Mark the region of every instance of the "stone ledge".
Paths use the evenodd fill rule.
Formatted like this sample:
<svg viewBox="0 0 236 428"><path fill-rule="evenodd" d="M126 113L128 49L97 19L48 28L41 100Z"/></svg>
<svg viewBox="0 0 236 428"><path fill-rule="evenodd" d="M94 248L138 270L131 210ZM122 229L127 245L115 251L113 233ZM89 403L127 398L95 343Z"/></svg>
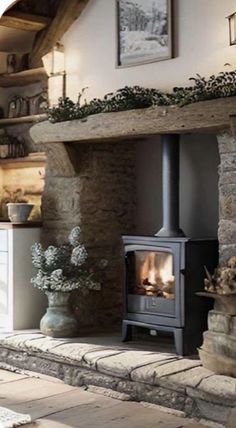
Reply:
<svg viewBox="0 0 236 428"><path fill-rule="evenodd" d="M99 344L89 343L89 340L71 339L54 339L45 337L41 334L27 333L10 335L0 339L0 352L1 362L22 369L37 372L56 377L73 386L87 386L92 385L125 394L135 401L143 401L175 409L198 419L207 419L226 424L236 403L235 397L236 389L236 379L224 376L219 376L202 367L199 361L179 357L173 354L153 352L118 346L110 346L103 344L103 339L98 340Z"/></svg>

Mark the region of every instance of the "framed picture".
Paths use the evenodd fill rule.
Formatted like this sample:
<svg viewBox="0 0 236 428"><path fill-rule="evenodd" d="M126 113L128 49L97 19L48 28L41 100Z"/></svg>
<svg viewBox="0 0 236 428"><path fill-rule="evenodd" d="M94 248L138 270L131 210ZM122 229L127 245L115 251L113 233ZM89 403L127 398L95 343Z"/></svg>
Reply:
<svg viewBox="0 0 236 428"><path fill-rule="evenodd" d="M117 0L117 30L118 36L117 63L118 67L126 67L164 60L168 59L172 57L172 0Z"/></svg>

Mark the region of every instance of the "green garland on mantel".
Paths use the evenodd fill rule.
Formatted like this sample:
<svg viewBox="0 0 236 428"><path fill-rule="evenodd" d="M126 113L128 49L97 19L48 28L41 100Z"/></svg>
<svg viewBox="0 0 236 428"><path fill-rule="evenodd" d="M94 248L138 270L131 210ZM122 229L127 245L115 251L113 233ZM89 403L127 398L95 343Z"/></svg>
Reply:
<svg viewBox="0 0 236 428"><path fill-rule="evenodd" d="M228 97L236 95L236 70L228 72L220 72L217 76L213 75L207 80L207 79L197 74L195 78L188 79L194 81L193 86L185 87L174 87L172 93L165 93L157 89L144 88L139 86L130 87L126 86L113 93L106 94L103 99L94 98L89 102L85 101L81 106L81 98L86 88L79 94L78 101L74 102L68 97L64 99L60 98L58 106L53 108L49 109L49 121L53 123L78 119L84 119L88 116L100 113L113 112L144 108L155 106L164 106L177 105L181 107L188 104L200 101L209 100L217 98Z"/></svg>

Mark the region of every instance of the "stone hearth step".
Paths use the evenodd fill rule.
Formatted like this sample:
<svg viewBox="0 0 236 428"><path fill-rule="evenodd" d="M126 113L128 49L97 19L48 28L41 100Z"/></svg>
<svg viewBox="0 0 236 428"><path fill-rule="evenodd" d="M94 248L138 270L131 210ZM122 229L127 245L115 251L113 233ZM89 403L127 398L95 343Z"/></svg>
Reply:
<svg viewBox="0 0 236 428"><path fill-rule="evenodd" d="M199 360L182 358L174 354L148 351L144 349L137 349L123 345L114 345L103 337L97 338L55 339L46 337L40 333L31 333L26 332L4 335L0 339L0 365L8 364L12 367L33 371L56 377L71 385L88 387L92 385L123 393L132 400L152 403L175 409L184 413L188 416L200 419L207 419L221 424L226 425L231 416L232 411L236 406L236 379L230 377L216 375L212 372L202 367Z"/></svg>

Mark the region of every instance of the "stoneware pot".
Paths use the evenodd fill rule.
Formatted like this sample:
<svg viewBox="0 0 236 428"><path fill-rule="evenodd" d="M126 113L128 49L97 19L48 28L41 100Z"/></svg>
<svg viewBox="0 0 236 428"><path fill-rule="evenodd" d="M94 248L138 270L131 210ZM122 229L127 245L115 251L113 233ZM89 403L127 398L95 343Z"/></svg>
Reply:
<svg viewBox="0 0 236 428"><path fill-rule="evenodd" d="M214 298L214 309L209 311L208 316L208 330L203 333L203 344L199 350L199 354L203 367L220 375L230 376L236 378L236 295L222 295L210 293L200 293L206 297Z"/></svg>
<svg viewBox="0 0 236 428"><path fill-rule="evenodd" d="M78 325L76 320L73 314L70 310L68 303L70 295L70 293L56 292L46 292L48 299L48 307L46 313L43 317L40 322L40 328L41 332L47 336L58 338L62 338L73 337L77 336L78 332Z"/></svg>
<svg viewBox="0 0 236 428"><path fill-rule="evenodd" d="M20 223L28 222L27 221L29 216L34 206L33 204L23 203L8 203L7 206L8 212L8 216L11 222Z"/></svg>

